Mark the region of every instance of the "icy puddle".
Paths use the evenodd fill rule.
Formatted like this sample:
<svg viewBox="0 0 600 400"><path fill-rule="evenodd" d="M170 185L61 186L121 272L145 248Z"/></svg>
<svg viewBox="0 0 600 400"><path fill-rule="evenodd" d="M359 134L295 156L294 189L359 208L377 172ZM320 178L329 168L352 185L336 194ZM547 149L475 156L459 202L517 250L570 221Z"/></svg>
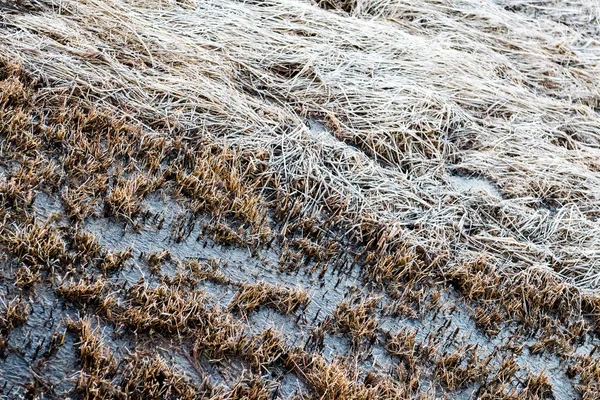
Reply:
<svg viewBox="0 0 600 400"><path fill-rule="evenodd" d="M491 184L487 179L474 176L469 177L458 175L450 175L449 178L452 185L458 192L463 193L475 193L482 192L488 195L501 199L502 195L501 194L496 187Z"/></svg>

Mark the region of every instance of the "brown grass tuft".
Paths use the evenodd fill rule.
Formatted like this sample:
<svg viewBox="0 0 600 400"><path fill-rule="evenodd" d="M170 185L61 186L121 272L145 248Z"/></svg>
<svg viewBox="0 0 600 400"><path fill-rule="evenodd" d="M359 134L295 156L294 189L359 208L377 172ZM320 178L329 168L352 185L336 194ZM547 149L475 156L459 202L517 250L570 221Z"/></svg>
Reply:
<svg viewBox="0 0 600 400"><path fill-rule="evenodd" d="M132 354L127 358L125 368L123 372L123 381L122 390L125 395L125 398L135 400L166 400L170 399L175 400L192 400L196 399L196 388L190 384L183 374L167 364L167 363L162 357L142 352L137 352Z"/></svg>
<svg viewBox="0 0 600 400"><path fill-rule="evenodd" d="M131 327L135 330L153 332L161 334L184 333L193 328L203 327L207 322L206 307L206 295L200 291L187 292L174 287L163 285L152 288L142 280L133 285L127 292L127 302L125 310L116 318L123 324Z"/></svg>
<svg viewBox="0 0 600 400"><path fill-rule="evenodd" d="M29 316L30 310L28 305L23 298L18 297L11 300L6 303L3 299L1 302L4 309L0 315L0 332L10 332L14 328L21 326L26 322Z"/></svg>
<svg viewBox="0 0 600 400"><path fill-rule="evenodd" d="M380 298L374 297L363 299L356 297L350 300L340 302L337 306L332 315L333 321L333 325L338 332L343 333L348 333L351 335L354 347L357 348L362 344L364 339L373 339L378 322L378 320L374 313L379 303Z"/></svg>
<svg viewBox="0 0 600 400"><path fill-rule="evenodd" d="M261 305L273 308L284 314L288 314L293 312L301 306L306 305L309 299L308 293L301 289L293 289L280 286L275 286L262 282L254 284L241 284L240 288L229 305L229 310L236 310L246 312L257 309Z"/></svg>

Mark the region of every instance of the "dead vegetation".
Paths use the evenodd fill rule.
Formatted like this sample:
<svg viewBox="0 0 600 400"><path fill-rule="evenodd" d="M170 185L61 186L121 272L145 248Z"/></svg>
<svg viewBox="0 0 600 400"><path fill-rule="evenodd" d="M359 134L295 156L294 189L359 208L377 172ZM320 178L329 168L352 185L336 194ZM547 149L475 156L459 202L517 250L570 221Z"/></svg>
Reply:
<svg viewBox="0 0 600 400"><path fill-rule="evenodd" d="M477 346L469 346L465 348L458 348L450 352L440 355L435 364L435 374L439 379L449 390L454 391L471 383L487 374L487 368L491 357L482 362L477 350Z"/></svg>
<svg viewBox="0 0 600 400"><path fill-rule="evenodd" d="M155 177L151 174L142 174L138 173L131 176L122 176L114 185L110 193L106 198L105 203L105 212L110 215L123 217L131 220L142 211L141 201L144 197L160 188L164 181L162 176ZM122 175L117 172L117 176Z"/></svg>
<svg viewBox="0 0 600 400"><path fill-rule="evenodd" d="M95 303L99 303L103 297L102 295L106 294L110 287L110 284L103 278L89 276L78 280L77 281L71 278L68 282L62 282L60 286L57 288L57 292L72 302L83 304Z"/></svg>
<svg viewBox="0 0 600 400"><path fill-rule="evenodd" d="M331 363L327 363L323 358L317 355L310 356L306 355L299 355L291 358L290 362L312 386L319 397L325 399L355 398L360 399L368 397L368 390L358 380L356 376L352 374L351 370L341 360L337 360Z"/></svg>
<svg viewBox="0 0 600 400"><path fill-rule="evenodd" d="M127 294L127 304L124 312L119 317L120 322L130 326L135 330L147 331L167 334L172 333L183 333L187 330L204 324L206 316L205 305L206 298L203 292L193 291L185 294L175 288L164 285L153 288L148 287L145 282L141 281L130 287Z"/></svg>
<svg viewBox="0 0 600 400"><path fill-rule="evenodd" d="M0 282L6 294L0 314L0 366L7 354L32 354L28 397L57 390L43 375L56 343L24 341L34 352L16 348L14 335L32 314L45 328L66 313L83 317L67 322L79 359L76 389L85 399L242 399L277 399L285 373L298 377L311 396L327 399L451 398L472 389L483 399L555 398L549 377L566 371L577 394L586 399L598 398L597 356L574 353L582 344L596 344L600 321L597 224L600 184L598 180L598 35L578 10L574 15L562 1L543 9L529 3L543 19L520 7L468 1L351 1L183 2L42 0L33 14L19 6L0 16L0 194L0 244L7 257ZM201 247L217 246L226 256L242 249L261 261L272 273L271 254L287 276L308 276L309 290L263 283L246 283L215 261L176 258L163 243L150 243L150 252L139 256L139 249L107 246L86 227L100 221L122 228L124 235L150 229L170 229L168 245L181 250L195 239ZM248 313L262 306L277 309L306 340L302 350L288 332L248 325ZM491 349L480 348L451 323L456 314L469 316L480 341L503 341ZM559 357L557 370L530 374L516 357ZM453 181L461 174L488 179L499 193L464 191ZM249 375L213 388L210 377L239 364ZM177 205L177 217L153 212L151 203L160 197ZM332 336L349 336L350 354L331 353ZM58 203L54 215L40 215L41 193ZM394 368L373 363L378 345L394 360ZM202 384L193 383L177 367L184 357ZM126 338L128 353L115 353L107 346ZM56 297L50 308L33 306L40 296ZM391 334L380 327L391 321L405 327ZM362 288L345 286L357 269ZM344 291L344 300L331 302L327 292ZM213 284L225 293L223 298L207 293ZM599 16L596 5L587 5L586 14ZM115 20L132 30L114 31ZM504 329L514 336L505 344ZM514 344L534 338L531 345Z"/></svg>
<svg viewBox="0 0 600 400"><path fill-rule="evenodd" d="M34 285L38 281L40 277L39 268L37 267L31 267L24 264L20 267L15 274L15 285L20 288L28 288Z"/></svg>
<svg viewBox="0 0 600 400"><path fill-rule="evenodd" d="M3 300L2 303L2 313L0 316L0 320L1 332L5 334L9 332L14 328L23 325L27 321L29 314L29 307L23 298L15 298L9 301Z"/></svg>
<svg viewBox="0 0 600 400"><path fill-rule="evenodd" d="M63 264L69 261L65 259L66 253L66 247L61 237L52 226L45 226L34 222L21 226L10 228L4 226L3 233L3 241L6 249L12 253L25 264L30 266L41 265L45 267L52 267L61 263Z"/></svg>
<svg viewBox="0 0 600 400"><path fill-rule="evenodd" d="M130 247L126 249L118 251L108 252L104 254L100 266L102 270L106 272L113 271L124 268L128 260L130 260L133 256L133 248Z"/></svg>
<svg viewBox="0 0 600 400"><path fill-rule="evenodd" d="M553 397L552 390L552 385L550 385L549 377L543 371L538 374L529 374L526 379L525 384L525 397L545 399Z"/></svg>
<svg viewBox="0 0 600 400"><path fill-rule="evenodd" d="M67 328L74 332L79 339L77 344L79 353L79 357L82 368L88 374L100 377L109 375L115 372L117 364L113 354L105 345L100 335L99 328L92 328L93 321L80 319L76 321L70 320L66 321ZM96 325L100 322L96 320Z"/></svg>
<svg viewBox="0 0 600 400"><path fill-rule="evenodd" d="M106 346L100 336L99 327L92 328L92 321L80 319L76 321L71 320L67 321L68 328L76 334L79 339L77 345L82 369L77 384L77 390L81 392L85 399L103 399L108 398L129 399L196 399L196 389L182 375L167 364L161 357L141 352L136 352L126 357L123 362L118 364L112 352ZM117 386L115 378L118 371L121 376L121 384Z"/></svg>
<svg viewBox="0 0 600 400"><path fill-rule="evenodd" d="M125 370L123 372L123 378L124 384L122 390L126 398L131 399L157 399L184 399L189 400L197 398L196 390L194 386L187 382L185 378L177 371L168 365L162 358L151 355L140 353L135 353L128 358Z"/></svg>
<svg viewBox="0 0 600 400"><path fill-rule="evenodd" d="M101 259L104 252L103 248L96 237L92 233L82 230L77 230L72 233L72 239L70 243L71 250L75 253L75 258L83 264L94 263Z"/></svg>
<svg viewBox="0 0 600 400"><path fill-rule="evenodd" d="M585 356L578 357L568 370L569 375L579 377L579 383L576 387L577 392L581 394L583 399L587 400L597 397L600 393L600 385L598 379L600 372L600 363L598 359L594 357L593 352Z"/></svg>
<svg viewBox="0 0 600 400"><path fill-rule="evenodd" d="M216 259L212 259L207 262L200 262L196 260L189 260L183 263L182 270L176 275L183 279L189 279L190 275L196 282L200 281L201 282L207 280L216 283L225 285L229 283L230 279L221 271L221 267Z"/></svg>
<svg viewBox="0 0 600 400"><path fill-rule="evenodd" d="M301 306L305 306L309 299L309 295L305 290L288 288L281 286L275 286L262 282L254 284L241 284L239 289L229 306L230 310L245 312L257 309L260 306L272 307L284 314L289 314L295 311Z"/></svg>
<svg viewBox="0 0 600 400"><path fill-rule="evenodd" d="M359 296L349 300L340 302L337 306L332 315L332 323L336 330L341 333L347 333L351 336L354 347L359 348L364 340L373 340L376 327L378 323L377 319L374 315L374 311L379 303L380 299L376 297L361 299Z"/></svg>

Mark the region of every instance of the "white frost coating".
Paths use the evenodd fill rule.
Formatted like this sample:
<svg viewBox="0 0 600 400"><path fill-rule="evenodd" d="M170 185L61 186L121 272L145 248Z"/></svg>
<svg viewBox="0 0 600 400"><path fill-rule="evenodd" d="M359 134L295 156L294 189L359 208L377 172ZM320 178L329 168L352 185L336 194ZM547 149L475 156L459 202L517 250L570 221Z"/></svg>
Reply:
<svg viewBox="0 0 600 400"><path fill-rule="evenodd" d="M600 33L597 25L600 7L597 1L437 0L359 0L351 13L321 9L312 1L206 1L191 3L148 0L42 0L45 11L28 14L3 15L0 20L6 27L0 32L0 51L68 93L76 87L95 103L144 122L162 120L188 130L190 136L202 135L254 154L267 153L270 172L283 174L282 188L292 194L309 198L316 209L332 199L347 204L345 218L353 227L376 221L396 236L435 254L447 254L451 263L464 261L484 252L508 270L528 271L536 265L551 268L582 289L596 289L600 284L600 157L600 91ZM503 200L466 191L458 194L447 172L449 167L488 179L501 191ZM312 133L306 123L309 113L326 122L327 130Z"/></svg>

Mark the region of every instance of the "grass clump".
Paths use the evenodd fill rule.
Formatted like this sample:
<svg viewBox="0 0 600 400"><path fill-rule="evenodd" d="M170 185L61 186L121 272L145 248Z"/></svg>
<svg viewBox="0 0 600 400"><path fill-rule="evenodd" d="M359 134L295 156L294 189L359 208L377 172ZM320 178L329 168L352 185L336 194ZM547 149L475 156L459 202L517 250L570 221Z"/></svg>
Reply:
<svg viewBox="0 0 600 400"><path fill-rule="evenodd" d="M282 286L275 286L263 282L254 284L241 284L240 288L229 305L229 310L236 310L246 312L257 309L260 306L265 306L273 308L284 314L289 314L295 311L301 306L306 305L309 299L308 293L304 290L287 288Z"/></svg>
<svg viewBox="0 0 600 400"><path fill-rule="evenodd" d="M197 392L195 387L189 383L185 376L175 369L167 364L161 357L141 352L130 354L126 361L126 365L122 374L123 379L122 391L127 399L145 400L147 399L156 400L171 399L192 400L197 398Z"/></svg>
<svg viewBox="0 0 600 400"><path fill-rule="evenodd" d="M123 217L130 221L142 211L141 200L148 194L155 191L163 184L163 180L162 176L155 177L149 174L141 174L137 173L132 176L120 178L115 184L105 200L105 212L109 215L119 217Z"/></svg>
<svg viewBox="0 0 600 400"><path fill-rule="evenodd" d="M108 293L111 285L105 278L88 276L84 278L78 279L71 278L68 282L63 281L57 289L57 293L72 302L80 304L91 304L95 305L99 304Z"/></svg>
<svg viewBox="0 0 600 400"><path fill-rule="evenodd" d="M77 336L79 340L76 344L78 348L80 362L83 369L89 374L99 376L104 376L109 375L115 372L117 364L114 356L110 350L106 347L100 335L99 326L95 328L91 325L95 322L91 319L82 319L74 320L70 319L66 321L67 328ZM97 320L96 325L100 322Z"/></svg>
<svg viewBox="0 0 600 400"><path fill-rule="evenodd" d="M347 301L343 301L338 304L332 315L334 329L341 333L347 333L351 336L354 347L358 349L365 339L374 340L375 330L378 324L378 319L375 313L381 298L374 297L363 299L356 297Z"/></svg>
<svg viewBox="0 0 600 400"><path fill-rule="evenodd" d="M291 357L289 362L310 385L319 397L324 400L345 399L369 399L369 392L359 381L358 377L352 373L350 368L344 364L342 360L335 360L328 364L322 357L318 355L296 354Z"/></svg>
<svg viewBox="0 0 600 400"><path fill-rule="evenodd" d="M31 288L35 283L39 281L40 277L40 272L38 267L32 266L31 267L23 264L18 269L15 274L15 285L20 288Z"/></svg>
<svg viewBox="0 0 600 400"><path fill-rule="evenodd" d="M127 292L127 303L124 311L117 317L119 321L137 331L154 332L160 334L185 333L190 329L203 326L206 322L206 295L200 291L185 292L174 287L166 285L160 285L154 288L150 287L147 283L142 280L130 287Z"/></svg>
<svg viewBox="0 0 600 400"><path fill-rule="evenodd" d="M134 248L130 247L119 251L111 251L103 253L103 258L100 264L100 268L105 272L116 271L121 269L125 267L127 262L128 261L133 258L133 249Z"/></svg>
<svg viewBox="0 0 600 400"><path fill-rule="evenodd" d="M94 263L100 260L104 252L103 248L98 239L94 234L83 230L75 230L70 236L71 239L70 244L70 248L75 254L75 258L83 264Z"/></svg>
<svg viewBox="0 0 600 400"><path fill-rule="evenodd" d="M0 322L1 332L5 334L10 332L14 328L21 326L28 320L30 309L28 305L23 298L17 297L7 302L4 300L1 301L3 308L2 312L0 315Z"/></svg>
<svg viewBox="0 0 600 400"><path fill-rule="evenodd" d="M4 228L3 237L2 242L10 252L14 254L24 263L31 266L40 265L46 267L51 267L57 265L64 265L69 259L66 252L66 246L59 232L53 227L49 225L43 225L36 223L31 223L23 226L17 226L10 228Z"/></svg>

